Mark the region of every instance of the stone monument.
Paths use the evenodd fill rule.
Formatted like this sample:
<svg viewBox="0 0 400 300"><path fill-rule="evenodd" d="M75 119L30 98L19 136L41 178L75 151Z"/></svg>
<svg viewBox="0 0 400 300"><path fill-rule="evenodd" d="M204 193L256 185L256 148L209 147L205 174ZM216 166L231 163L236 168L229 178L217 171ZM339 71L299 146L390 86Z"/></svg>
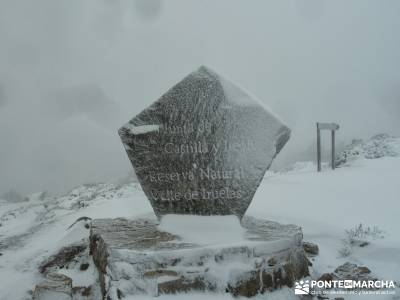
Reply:
<svg viewBox="0 0 400 300"><path fill-rule="evenodd" d="M281 224L244 215L267 169L289 138L290 130L260 102L242 89L208 68L200 67L169 90L158 100L118 130L124 146L143 190L154 210L156 217L149 219L98 219L92 221L90 237L90 253L99 272L99 278L104 299L122 299L129 295L174 293L193 291L209 291L250 297L285 286L292 286L296 280L308 275L308 263L302 247L302 232L298 226ZM221 234L212 240L206 239L219 230ZM235 236L230 239L222 239L232 230ZM190 227L194 230L187 236L186 227ZM175 224L165 224L175 220L181 220Z"/></svg>
<svg viewBox="0 0 400 300"><path fill-rule="evenodd" d="M236 215L242 219L267 169L289 138L290 130L260 102L246 92L208 68L201 67L196 71L190 74L173 87L158 100L122 127L119 131L124 146L142 187L158 217L167 214L222 215Z"/></svg>

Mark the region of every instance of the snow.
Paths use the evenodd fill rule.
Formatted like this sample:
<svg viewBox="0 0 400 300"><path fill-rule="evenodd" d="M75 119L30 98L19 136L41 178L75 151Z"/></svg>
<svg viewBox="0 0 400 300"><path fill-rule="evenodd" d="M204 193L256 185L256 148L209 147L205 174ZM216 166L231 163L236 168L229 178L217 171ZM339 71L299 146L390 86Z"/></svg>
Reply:
<svg viewBox="0 0 400 300"><path fill-rule="evenodd" d="M222 86L227 99L228 99L236 104L246 106L250 105L261 104L259 100L258 99L257 101L255 97L249 95L244 89L240 88L236 84L225 78L221 76L219 76L220 82Z"/></svg>
<svg viewBox="0 0 400 300"><path fill-rule="evenodd" d="M250 215L261 216L285 223L294 223L303 227L304 240L313 242L319 245L320 253L313 262L313 266L315 278L326 272L331 272L338 266L347 261L367 266L380 278L400 282L400 236L399 232L400 224L399 218L400 208L400 188L398 181L400 170L400 159L396 157L383 157L378 159L371 159L359 158L346 167L339 168L333 171L328 169L321 173L316 173L316 167L311 164L304 164L305 170L295 169L286 173L270 173L256 193L255 198L248 211ZM351 228L360 223L369 226L377 226L386 232L385 238L381 240L373 240L369 246L362 248L356 248L350 257L343 258L339 257L338 251L342 246L342 240L345 236L344 230ZM390 295L378 299L390 299Z"/></svg>
<svg viewBox="0 0 400 300"><path fill-rule="evenodd" d="M156 298L160 300L208 300L241 300L248 299L250 298L240 297L234 298L228 294L219 294L213 295L202 293L195 293L185 294L186 293L178 295L163 295ZM283 288L273 293L268 294L268 299L265 295L249 299L261 300L263 299L274 300L296 300L300 299L295 296L292 289L287 288ZM155 298L150 296L133 296L125 298L127 300L154 300Z"/></svg>
<svg viewBox="0 0 400 300"><path fill-rule="evenodd" d="M200 67L203 68L217 76L221 84L225 94L227 100L237 105L244 106L252 106L259 105L263 107L269 114L274 116L280 123L284 124L280 117L276 115L276 112L272 113L272 110L262 101L245 89L236 83L228 79L223 75L214 71L213 69L205 66ZM229 109L229 106L225 106L224 108Z"/></svg>
<svg viewBox="0 0 400 300"><path fill-rule="evenodd" d="M322 273L331 272L338 266L347 261L369 267L376 276L385 280L400 282L400 217L399 185L400 163L400 156L386 157L368 159L360 157L333 171L328 168L317 174L315 165L311 163L298 163L289 170L278 172L268 172L257 191L247 214L284 223L292 223L302 226L305 240L318 244L321 253L314 258L311 277L316 278ZM137 184L128 184L120 186L112 184L84 185L61 197L30 197L30 201L14 203L0 199L0 299L30 299L29 291L44 278L37 271L39 264L46 258L64 246L88 238L89 231L84 226L85 222L78 222L68 230L68 228L78 217L102 218L154 216L149 203ZM237 219L228 217L216 220L212 217L195 217L189 220L186 216L166 216L159 227L176 233L191 241L212 243L238 241L242 236ZM339 257L338 251L342 246L342 239L346 236L344 231L360 223L369 226L375 225L385 231L385 239L374 240L366 247L357 247L348 258ZM78 270L78 265L70 270L63 270L64 274L73 276L74 284L86 285L96 280L96 273L93 267L93 263L89 261L91 265L84 273ZM201 299L214 300L233 299L228 295L191 294L159 296L160 300L179 299ZM268 295L268 299L296 299L292 289L286 288ZM347 299L393 299L391 295L381 296L344 296ZM151 297L135 297L126 299L154 299ZM255 299L265 299L264 295Z"/></svg>
<svg viewBox="0 0 400 300"><path fill-rule="evenodd" d="M134 135L138 135L147 133L152 132L159 131L160 125L155 124L147 125L136 126L130 123L128 123L123 126L125 128L126 128L131 131Z"/></svg>
<svg viewBox="0 0 400 300"><path fill-rule="evenodd" d="M130 218L143 213L148 213L151 207L143 198L142 192L138 190L135 185L118 187L112 184L101 184L97 185L82 186L73 190L66 195L55 199L49 198L42 201L33 199L25 204L25 208L21 202L16 205L4 205L3 201L0 206L0 221L2 225L0 233L0 257L0 299L29 299L28 290L33 289L35 284L43 279L37 270L40 263L49 256L57 252L60 248L88 237L88 230L82 230L83 224L79 223L68 230L67 228L79 217L86 216L93 218L115 217L123 217ZM25 233L21 233L21 227L16 220L20 220L26 229ZM12 244L9 248L4 248L7 242ZM32 218L32 211L36 211L36 216ZM13 234L15 227L17 234ZM14 218L8 218L11 214Z"/></svg>
<svg viewBox="0 0 400 300"><path fill-rule="evenodd" d="M77 264L75 268L63 269L59 270L59 273L63 274L71 278L72 278L73 283L72 281L73 286L89 286L93 283L93 279L98 275L97 271L92 260L90 260L89 268L85 271L84 272L80 270L79 269L79 264L78 266Z"/></svg>
<svg viewBox="0 0 400 300"><path fill-rule="evenodd" d="M232 244L240 243L245 241L244 236L245 231L241 226L238 218L232 215L226 216L201 216L179 215L172 215L165 215L162 219L159 228L162 231L166 231L182 237L184 242L192 243L200 245L209 245Z"/></svg>
<svg viewBox="0 0 400 300"><path fill-rule="evenodd" d="M316 166L305 164L305 169L295 169L285 173L270 173L257 191L254 199L247 212L248 214L256 216L268 216L271 220L301 225L307 234L319 229L314 224L325 224L342 230L353 226L360 222L370 225L376 225L383 229L396 235L399 227L398 214L400 206L399 200L400 188L398 181L400 169L400 159L396 157L382 157L384 158L370 160L361 158L353 162L351 166L338 168L333 171L328 169L320 173L316 173Z"/></svg>

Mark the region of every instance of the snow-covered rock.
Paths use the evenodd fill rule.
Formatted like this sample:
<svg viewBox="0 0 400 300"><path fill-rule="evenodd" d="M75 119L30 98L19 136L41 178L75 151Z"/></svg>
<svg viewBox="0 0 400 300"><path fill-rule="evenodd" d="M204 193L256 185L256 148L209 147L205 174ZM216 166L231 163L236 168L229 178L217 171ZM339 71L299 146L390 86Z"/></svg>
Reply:
<svg viewBox="0 0 400 300"><path fill-rule="evenodd" d="M318 245L315 244L310 242L303 242L303 247L304 251L308 254L314 255L318 255L319 251L319 249Z"/></svg>
<svg viewBox="0 0 400 300"><path fill-rule="evenodd" d="M41 283L36 286L33 295L33 300L72 300L72 279L66 276L61 274L52 273L47 275L47 279Z"/></svg>
<svg viewBox="0 0 400 300"><path fill-rule="evenodd" d="M291 287L296 280L308 275L308 262L302 247L302 233L300 228L294 225L286 225L245 216L242 220L242 227L236 234L237 226L224 226L224 222L232 225L232 221L238 219L234 216L221 218L215 216L194 218L185 217L177 222L182 228L173 225L173 220L170 219L160 225L156 219L138 219L134 220L118 219L93 219L90 237L90 250L100 275L100 281L104 297L115 300L125 296L143 294L153 295L195 291L205 291L221 293L227 291L236 296L253 296L285 286ZM218 242L213 239L194 237L190 234L204 235L200 229L209 222L213 224L219 223L226 235L225 240ZM197 232L191 229L192 223L197 223ZM215 236L219 233L209 233ZM163 231L166 227L170 231ZM178 237L177 232L183 235Z"/></svg>

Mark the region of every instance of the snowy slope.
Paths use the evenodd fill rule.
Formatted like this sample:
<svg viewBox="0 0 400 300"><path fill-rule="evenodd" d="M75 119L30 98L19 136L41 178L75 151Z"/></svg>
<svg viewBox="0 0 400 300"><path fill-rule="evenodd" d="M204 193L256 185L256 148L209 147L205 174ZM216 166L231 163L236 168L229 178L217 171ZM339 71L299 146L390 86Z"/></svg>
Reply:
<svg viewBox="0 0 400 300"><path fill-rule="evenodd" d="M400 282L400 235L398 231L400 227L400 187L399 183L400 167L400 156L386 156L375 159L357 158L343 167L332 171L327 168L321 173L316 173L316 167L311 163L299 163L289 171L274 173L269 172L257 192L247 214L285 223L294 223L302 226L305 236L305 240L317 243L321 249L313 264L312 274L314 278L325 272L331 272L339 265L347 261L367 266L380 278ZM0 299L9 300L30 299L29 291L35 284L43 279L38 270L38 265L47 257L62 247L86 238L89 234L82 221L67 229L78 218L84 216L92 218L117 217L131 218L153 213L151 208L140 187L134 184L128 184L119 186L111 184L98 184L78 187L65 196L52 198L45 195L32 195L27 202L11 203L4 200L0 200ZM345 236L344 230L355 226L360 222L366 225L376 225L385 231L385 239L373 240L367 247L355 249L349 257L343 258L339 256L338 251L342 246L342 240ZM73 276L75 281L85 284L92 283L96 276L95 270L89 269L85 274L71 270L64 273ZM297 299L291 289L285 289L268 296L268 299ZM227 295L193 295L189 299L232 299ZM162 296L158 299L187 299L187 295L174 296ZM394 299L389 296L380 298L365 296L365 299ZM363 299L361 295L354 299ZM265 299L265 295L258 298Z"/></svg>
<svg viewBox="0 0 400 300"><path fill-rule="evenodd" d="M252 215L266 217L270 219L286 223L294 223L302 226L305 240L317 243L320 247L320 254L314 263L314 267L320 274L333 271L339 265L349 261L370 267L380 278L384 278L400 282L400 187L399 183L400 167L400 158L384 157L379 159L370 160L366 159L359 159L350 166L337 169L333 171L328 169L320 174L315 172L316 166L311 169L298 170L283 174L274 174L265 179L248 211ZM359 223L369 226L376 226L385 231L385 238L381 240L374 240L368 247L356 249L350 257L340 258L338 252L342 245L342 239L346 237L344 230L352 228Z"/></svg>
<svg viewBox="0 0 400 300"><path fill-rule="evenodd" d="M355 160L360 157L368 159L374 159L384 157L396 157L400 155L400 138L391 136L387 134L378 134L373 136L369 139L365 141L358 139L354 139L351 144L347 146L345 150L336 157L336 165L339 166Z"/></svg>
<svg viewBox="0 0 400 300"><path fill-rule="evenodd" d="M15 204L0 200L0 254L0 300L32 299L27 291L33 288L36 283L43 279L37 270L40 263L46 258L62 247L88 237L88 231L80 223L69 229L67 228L78 218L84 216L93 218L116 217L124 217L129 218L151 211L151 207L135 184L120 186L109 184L99 184L97 185L87 185L76 188L66 195L58 198L46 198L41 200L37 197L33 197L27 202L21 202Z"/></svg>

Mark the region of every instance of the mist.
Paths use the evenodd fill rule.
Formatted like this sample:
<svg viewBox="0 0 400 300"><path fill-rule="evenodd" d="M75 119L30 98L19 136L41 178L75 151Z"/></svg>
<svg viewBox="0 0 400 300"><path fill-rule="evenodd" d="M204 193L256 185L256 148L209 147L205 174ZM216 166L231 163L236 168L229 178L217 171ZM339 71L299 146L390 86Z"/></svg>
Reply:
<svg viewBox="0 0 400 300"><path fill-rule="evenodd" d="M274 168L280 168L296 161L313 159L317 121L337 122L341 127L337 134L338 143L342 146L354 138L364 138L382 132L400 136L400 1L325 1L319 0L273 1L255 0L251 1L139 0L134 1L78 0L61 1L51 0L29 1L2 0L0 4L0 192L15 189L24 193L40 191L62 192L76 185L89 182L113 181L124 176L132 169L117 133L118 128L157 99L174 84L201 65L209 66L254 94L282 118L292 130L291 138L274 163Z"/></svg>

